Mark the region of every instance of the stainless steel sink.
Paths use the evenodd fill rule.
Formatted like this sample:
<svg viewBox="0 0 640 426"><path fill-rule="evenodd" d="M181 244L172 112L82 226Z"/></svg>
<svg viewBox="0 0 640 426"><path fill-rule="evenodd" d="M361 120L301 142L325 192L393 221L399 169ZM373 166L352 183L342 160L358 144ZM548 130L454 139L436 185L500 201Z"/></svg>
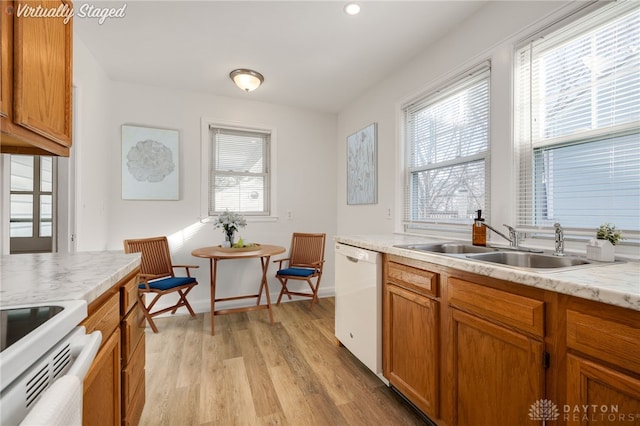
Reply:
<svg viewBox="0 0 640 426"><path fill-rule="evenodd" d="M566 268L589 265L594 263L586 259L571 257L561 257L545 254L521 252L508 252L500 251L492 253L485 253L468 255L467 258L506 265L520 268L537 269L551 269Z"/></svg>
<svg viewBox="0 0 640 426"><path fill-rule="evenodd" d="M447 243L423 244L414 244L396 245L395 247L412 250L437 253L454 254L479 253L497 252L499 250L492 247L476 246L467 243L455 242L445 242Z"/></svg>

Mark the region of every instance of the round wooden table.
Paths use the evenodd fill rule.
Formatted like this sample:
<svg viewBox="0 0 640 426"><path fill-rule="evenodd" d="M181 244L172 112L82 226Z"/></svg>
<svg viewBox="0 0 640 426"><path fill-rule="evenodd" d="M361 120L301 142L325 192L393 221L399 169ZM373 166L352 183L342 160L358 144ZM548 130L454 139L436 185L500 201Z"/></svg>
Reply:
<svg viewBox="0 0 640 426"><path fill-rule="evenodd" d="M270 294L268 287L267 273L269 261L272 255L282 254L287 250L284 247L272 245L261 245L255 250L222 248L218 246L206 247L200 248L193 250L191 254L196 257L205 258L209 258L210 270L211 306L211 334L214 335L214 316L240 312L246 312L254 310L268 309L270 321L273 325L273 316L271 308ZM235 259L246 259L249 258L260 258L262 270L262 276L258 294L236 296L223 298L215 298L217 266L218 260ZM247 298L257 298L256 306L244 307L219 310L215 310L215 302L245 299ZM265 290L267 303L266 305L260 305L261 297Z"/></svg>

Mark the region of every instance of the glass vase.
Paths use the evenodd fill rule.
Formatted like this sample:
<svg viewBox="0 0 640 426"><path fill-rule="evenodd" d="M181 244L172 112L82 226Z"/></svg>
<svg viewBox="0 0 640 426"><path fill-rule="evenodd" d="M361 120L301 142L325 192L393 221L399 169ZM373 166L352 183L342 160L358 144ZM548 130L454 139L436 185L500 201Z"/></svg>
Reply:
<svg viewBox="0 0 640 426"><path fill-rule="evenodd" d="M235 231L233 230L227 230L226 233L226 240L229 244L230 247L234 247L233 246L235 242Z"/></svg>

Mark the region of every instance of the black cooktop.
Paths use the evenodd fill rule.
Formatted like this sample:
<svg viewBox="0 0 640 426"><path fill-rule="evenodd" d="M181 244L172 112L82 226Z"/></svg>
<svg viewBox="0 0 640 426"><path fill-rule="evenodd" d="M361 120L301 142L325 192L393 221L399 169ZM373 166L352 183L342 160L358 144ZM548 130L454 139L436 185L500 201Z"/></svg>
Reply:
<svg viewBox="0 0 640 426"><path fill-rule="evenodd" d="M3 351L14 343L34 330L49 319L61 312L64 308L60 306L40 306L36 307L18 308L0 310L0 325L1 329L0 348L0 352Z"/></svg>

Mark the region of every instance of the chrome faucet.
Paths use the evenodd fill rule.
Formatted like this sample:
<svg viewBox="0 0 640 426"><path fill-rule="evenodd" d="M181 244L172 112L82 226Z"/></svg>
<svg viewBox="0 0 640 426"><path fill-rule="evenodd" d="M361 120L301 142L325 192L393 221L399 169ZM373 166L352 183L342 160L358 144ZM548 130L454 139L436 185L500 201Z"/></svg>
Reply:
<svg viewBox="0 0 640 426"><path fill-rule="evenodd" d="M555 251L553 254L556 256L565 256L564 249L564 234L563 229L560 224L561 223L556 223L554 224L555 230Z"/></svg>
<svg viewBox="0 0 640 426"><path fill-rule="evenodd" d="M509 234L510 246L515 247L519 247L520 243L520 234L512 227L508 225L504 224L503 226L504 226L509 230Z"/></svg>
<svg viewBox="0 0 640 426"><path fill-rule="evenodd" d="M503 226L507 227L509 231L509 236L507 236L490 225L486 223L485 224L486 227L499 235L508 241L509 241L511 247L518 247L520 242L519 234L514 228L505 224Z"/></svg>

